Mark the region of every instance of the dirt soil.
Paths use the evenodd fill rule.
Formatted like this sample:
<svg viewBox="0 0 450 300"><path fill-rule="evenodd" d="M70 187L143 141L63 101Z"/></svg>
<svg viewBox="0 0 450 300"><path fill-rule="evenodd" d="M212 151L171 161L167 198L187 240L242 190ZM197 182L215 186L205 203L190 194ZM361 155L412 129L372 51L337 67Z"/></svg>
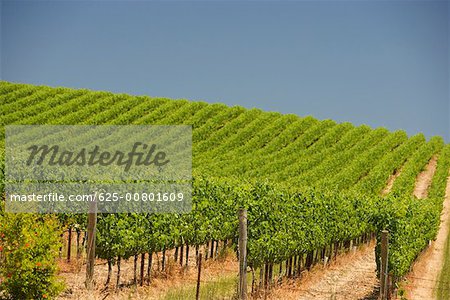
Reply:
<svg viewBox="0 0 450 300"><path fill-rule="evenodd" d="M174 261L173 254L173 250L167 252L168 261L166 261L167 272L163 272L157 271L158 259L155 253L153 257L152 280L148 287L145 281L143 286L133 286L133 269L134 267L133 258L121 262L121 271L120 288L116 290L116 281L117 267L113 265L113 270L109 287L105 288L104 284L107 277L107 266L106 261L100 260L96 261L94 277L96 280L96 286L94 291L90 293L87 292L84 286L86 264L83 259L77 260L75 259L69 263L62 260L59 262L60 270L59 276L63 277L66 284L66 290L56 299L61 300L78 300L93 299L98 300L121 299L139 299L148 300L163 299L169 290L180 288L187 285L196 285L197 273L195 262L195 255L190 250L190 255L189 268L181 267ZM236 274L239 267L236 257L230 250L227 254L212 260L202 261L201 283L212 281L223 276L228 276L231 274ZM139 280L140 257L138 263L138 282ZM159 253L159 260L161 263L161 253ZM146 257L145 266L147 266L147 261L148 257Z"/></svg>
<svg viewBox="0 0 450 300"><path fill-rule="evenodd" d="M390 176L387 182L386 186L383 190L381 194L383 196L387 195L392 189L394 183L396 179L401 173L403 167L401 167L401 168L395 171L394 174L390 175Z"/></svg>
<svg viewBox="0 0 450 300"><path fill-rule="evenodd" d="M414 300L429 299L429 300L436 299L434 293L436 286L436 282L443 264L445 243L449 234L450 210L450 176L447 183L446 193L443 210L441 216L441 222L436 240L431 242L431 244L419 257L414 265L411 273L407 276L404 287L407 293L408 299Z"/></svg>
<svg viewBox="0 0 450 300"><path fill-rule="evenodd" d="M435 154L430 160L424 171L423 171L417 176L414 191L414 196L415 196L420 199L424 199L427 198L428 194L428 189L431 184L437 165L437 157Z"/></svg>
<svg viewBox="0 0 450 300"><path fill-rule="evenodd" d="M331 300L329 299L342 300L363 299L371 295L378 285L378 281L376 274L375 254L374 252L375 242L373 241L367 245L363 245L358 248L354 247L354 249L348 253L338 256L337 260L333 262L327 267L317 266L310 272L305 274L302 279L289 281L273 290L269 299L304 300Z"/></svg>

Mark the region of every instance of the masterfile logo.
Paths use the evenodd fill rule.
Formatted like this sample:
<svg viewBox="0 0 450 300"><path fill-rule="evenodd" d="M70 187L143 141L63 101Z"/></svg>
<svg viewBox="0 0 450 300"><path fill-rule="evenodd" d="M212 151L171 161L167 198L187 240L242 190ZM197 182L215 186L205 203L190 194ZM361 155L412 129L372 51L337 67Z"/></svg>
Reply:
<svg viewBox="0 0 450 300"><path fill-rule="evenodd" d="M140 142L135 142L131 151L127 153L117 150L113 153L106 151L101 151L99 145L94 145L92 149L84 148L77 152L65 150L61 150L59 145L55 145L51 146L47 145L33 145L26 149L30 150L30 155L26 162L27 166L31 166L34 161L37 165L41 165L46 162L50 165L69 166L75 165L80 166L94 166L98 165L103 166L113 165L124 166L125 172L130 170L131 165L142 166L163 166L169 162L164 151L156 151L157 144L148 145ZM139 151L140 146L143 151Z"/></svg>
<svg viewBox="0 0 450 300"><path fill-rule="evenodd" d="M74 126L64 125L60 126L42 125L15 125L6 127L5 189L7 202L6 209L11 212L61 212L82 213L86 212L92 199L99 203L99 212L184 212L190 210L192 169L192 127L183 125L167 126Z"/></svg>

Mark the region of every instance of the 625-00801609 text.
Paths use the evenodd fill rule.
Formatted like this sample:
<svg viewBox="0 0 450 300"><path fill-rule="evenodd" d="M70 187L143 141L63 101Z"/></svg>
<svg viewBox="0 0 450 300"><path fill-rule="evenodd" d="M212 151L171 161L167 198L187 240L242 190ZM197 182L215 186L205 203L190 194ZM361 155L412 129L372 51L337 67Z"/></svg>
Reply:
<svg viewBox="0 0 450 300"><path fill-rule="evenodd" d="M143 192L137 192L133 193L131 192L125 193L95 192L91 194L74 194L66 195L59 193L35 194L36 193L28 194L10 194L8 198L10 202L68 202L66 201L75 202L92 202L96 201L103 202L129 201L158 202L167 202L184 201L184 192L151 192L147 193Z"/></svg>

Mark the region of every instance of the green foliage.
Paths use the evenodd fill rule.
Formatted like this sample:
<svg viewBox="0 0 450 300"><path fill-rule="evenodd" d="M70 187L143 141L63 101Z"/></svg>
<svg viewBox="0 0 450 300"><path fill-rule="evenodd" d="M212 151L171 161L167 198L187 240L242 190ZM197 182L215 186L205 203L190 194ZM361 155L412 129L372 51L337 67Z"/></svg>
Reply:
<svg viewBox="0 0 450 300"><path fill-rule="evenodd" d="M175 100L61 88L53 88L0 82L0 107L4 113L0 118L0 185L0 191L4 190L4 125L16 124L191 124L193 128L193 210L186 214L101 214L98 220L97 255L114 263L118 257L126 258L140 253L159 251L184 244L200 245L212 240L237 240L237 212L240 207L248 208L248 262L255 267L267 262L276 263L296 255L319 249L334 242L344 242L367 233L389 229L391 243L389 267L397 277L404 275L420 252L436 235L450 162L450 146L444 146L441 138L435 136L428 143L422 134L408 138L403 131L390 132L384 128L373 129L364 125L356 127L348 123L337 124L333 121L263 112L259 110L183 100ZM20 243L30 236L25 229L33 223L40 235L31 242L52 252L57 247L55 219L20 216L5 216L6 224L22 231L28 234L12 234L7 243ZM438 166L427 199L419 200L412 196L416 177L433 155L439 154ZM31 268L33 256L23 256L28 250L19 247L8 259L8 270L19 272ZM49 266L47 280L33 285L41 294L28 293L38 300L45 293L50 297L56 294L58 285L54 282L54 270ZM85 228L85 217L81 215L61 215L61 226ZM10 285L3 284L1 288L8 291L26 287L37 279L25 271L26 284L12 285L21 278L11 276ZM389 177L401 169L401 174L395 182L391 193L384 197L379 196ZM45 256L43 261L50 262L52 257L32 252L38 257ZM179 146L175 140L169 147ZM14 223L15 218L24 222ZM19 268L12 269L19 262Z"/></svg>
<svg viewBox="0 0 450 300"><path fill-rule="evenodd" d="M405 189L408 194L401 195L398 191L378 200L378 212L375 216L374 220L379 232L384 229L390 230L390 246L389 267L393 274L398 277L404 276L408 272L411 265L418 255L427 245L429 241L435 239L439 227L443 198L445 191L450 165L450 147L447 145L440 153L437 168L430 189L428 199L418 199L409 194L411 187ZM441 148L441 140L436 139L434 143L427 144L417 151L407 168L418 170L423 168L424 156L429 158ZM415 178L414 173L408 172L410 178L403 178L404 182L412 182ZM378 243L377 250L378 254L380 249Z"/></svg>
<svg viewBox="0 0 450 300"><path fill-rule="evenodd" d="M406 163L404 166L400 175L395 181L392 189L392 193L399 195L412 195L414 189L416 177L424 168L433 155L440 151L443 146L443 141L441 137L432 137L429 142L420 147Z"/></svg>
<svg viewBox="0 0 450 300"><path fill-rule="evenodd" d="M59 236L59 223L55 218L48 216L38 216L30 214L5 214L0 217L0 250L1 254L0 273L0 289L5 291L4 297L7 299L18 299L22 300L31 299L49 299L55 297L62 289L62 285L56 277L56 260L60 243Z"/></svg>

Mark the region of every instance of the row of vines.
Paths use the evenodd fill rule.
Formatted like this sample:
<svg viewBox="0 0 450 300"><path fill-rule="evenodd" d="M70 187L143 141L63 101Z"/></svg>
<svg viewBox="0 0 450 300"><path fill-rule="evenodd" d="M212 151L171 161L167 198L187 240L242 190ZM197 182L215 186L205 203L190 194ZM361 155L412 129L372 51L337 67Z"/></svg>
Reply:
<svg viewBox="0 0 450 300"><path fill-rule="evenodd" d="M0 153L2 192L4 179L4 126L12 124L191 124L193 128L193 210L185 214L98 214L96 255L108 261L110 268L124 259L165 251L183 246L186 251L219 241L226 241L230 247L235 247L238 235L237 210L245 207L248 212L248 263L251 268L269 270L275 264L286 263L306 266L317 253L333 252L352 241L365 239L387 228L391 234L391 244L389 268L397 278L405 275L415 258L436 235L448 171L450 167L450 146L444 146L442 138L435 137L427 142L422 133L409 138L404 131L390 132L382 127L374 130L365 125L356 127L348 123L337 124L330 120L319 121L314 118L263 112L257 109L175 100L61 88L52 88L0 82L0 104L3 114L0 118ZM32 298L39 299L56 294L60 287L53 277L55 272L52 257L44 255L43 249L53 254L59 246L57 240L61 229L69 227L85 228L86 215L30 216L15 216L2 212L0 218L0 259L4 260L0 268L0 297L2 288L12 295L19 295L14 284L27 272L41 270L44 265L50 281L33 288L38 291ZM433 155L438 155L438 165L426 201L412 197L416 177ZM380 195L388 179L399 169L403 170L388 195ZM18 227L27 232L24 236L30 236L29 246L20 248L21 238L11 232ZM12 267L21 261L24 269ZM32 223L34 228L29 235L27 229ZM25 265L25 255L33 261ZM27 287L23 287L22 296L27 294ZM176 141L170 147L177 147Z"/></svg>

